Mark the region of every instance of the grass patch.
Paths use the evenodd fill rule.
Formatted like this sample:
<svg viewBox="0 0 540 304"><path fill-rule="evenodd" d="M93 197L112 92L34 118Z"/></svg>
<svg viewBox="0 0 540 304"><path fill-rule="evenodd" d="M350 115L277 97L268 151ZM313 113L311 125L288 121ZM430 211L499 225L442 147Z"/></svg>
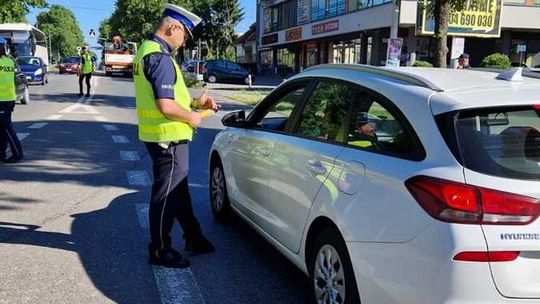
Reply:
<svg viewBox="0 0 540 304"><path fill-rule="evenodd" d="M232 95L228 98L250 105L254 105L256 104L268 95L270 93L267 91L252 91L242 90Z"/></svg>

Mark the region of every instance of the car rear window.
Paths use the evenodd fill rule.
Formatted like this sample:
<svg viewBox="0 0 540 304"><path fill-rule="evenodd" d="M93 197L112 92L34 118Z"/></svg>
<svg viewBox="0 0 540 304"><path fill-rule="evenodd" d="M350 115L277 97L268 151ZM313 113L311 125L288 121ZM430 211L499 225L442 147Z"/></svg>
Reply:
<svg viewBox="0 0 540 304"><path fill-rule="evenodd" d="M456 149L456 153L462 164L467 168L477 172L500 177L529 180L540 180L540 105L524 107L480 109L461 111L452 115L454 119L446 119L453 124L453 132L455 136L445 136L450 147ZM455 138L455 143L450 142Z"/></svg>

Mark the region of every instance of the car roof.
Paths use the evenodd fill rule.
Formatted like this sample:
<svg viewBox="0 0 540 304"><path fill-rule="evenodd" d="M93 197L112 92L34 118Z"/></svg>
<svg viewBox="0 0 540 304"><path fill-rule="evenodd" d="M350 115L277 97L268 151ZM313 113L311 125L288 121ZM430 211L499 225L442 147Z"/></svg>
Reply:
<svg viewBox="0 0 540 304"><path fill-rule="evenodd" d="M363 86L370 83L370 89L375 89L381 93L385 92L373 87L373 82L366 79L377 79L387 87L391 85L403 85L416 87L419 89L431 91L431 104L434 114L466 108L483 107L502 105L510 105L540 103L540 79L528 77L521 77L521 70L516 69L505 71L511 75L503 79L499 79L500 73L489 71L410 67L400 67L396 68L371 66L355 64L326 64L314 66L305 70L291 79L303 77L327 77L339 79L345 79ZM516 76L511 80L505 80L510 78Z"/></svg>

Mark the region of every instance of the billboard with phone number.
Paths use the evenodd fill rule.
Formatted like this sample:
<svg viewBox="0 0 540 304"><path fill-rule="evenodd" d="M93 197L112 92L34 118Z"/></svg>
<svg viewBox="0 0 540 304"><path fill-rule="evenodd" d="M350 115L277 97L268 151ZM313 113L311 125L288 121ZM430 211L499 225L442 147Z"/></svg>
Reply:
<svg viewBox="0 0 540 304"><path fill-rule="evenodd" d="M466 4L464 9L460 11L451 11L449 20L448 33L449 36L466 36L492 38L496 37L500 37L501 29L501 12L503 4L501 0L479 0L477 1L470 1ZM427 10L428 0L422 0L423 5L419 5L417 28L418 34L423 35L434 35L435 21L433 15Z"/></svg>

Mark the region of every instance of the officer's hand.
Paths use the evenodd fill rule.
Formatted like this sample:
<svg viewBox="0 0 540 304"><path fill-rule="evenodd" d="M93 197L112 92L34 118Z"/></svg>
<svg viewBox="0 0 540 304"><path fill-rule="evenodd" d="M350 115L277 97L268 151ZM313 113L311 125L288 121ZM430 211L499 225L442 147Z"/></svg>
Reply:
<svg viewBox="0 0 540 304"><path fill-rule="evenodd" d="M197 128L201 123L202 121L202 117L200 113L196 112L190 112L189 120L187 121L193 128Z"/></svg>
<svg viewBox="0 0 540 304"><path fill-rule="evenodd" d="M207 90L206 88L204 92L199 99L199 104L201 109L210 109L216 111L218 111L221 107L221 105L217 104L214 99L214 98L209 95Z"/></svg>

